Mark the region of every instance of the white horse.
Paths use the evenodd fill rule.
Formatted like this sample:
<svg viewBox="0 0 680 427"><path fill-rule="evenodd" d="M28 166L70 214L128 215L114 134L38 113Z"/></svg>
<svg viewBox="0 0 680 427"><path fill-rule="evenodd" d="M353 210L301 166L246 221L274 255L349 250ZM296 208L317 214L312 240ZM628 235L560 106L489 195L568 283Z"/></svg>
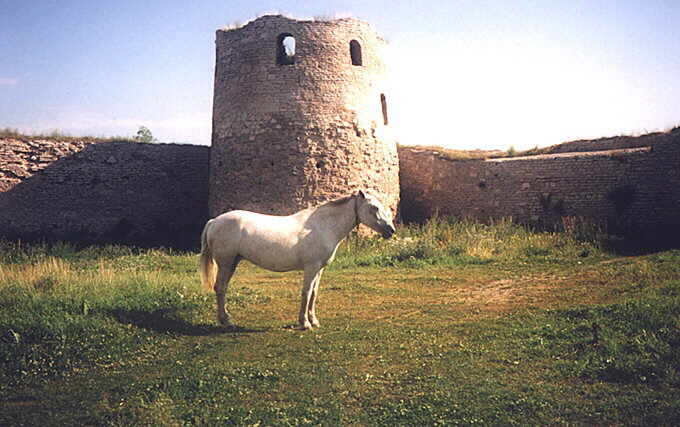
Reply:
<svg viewBox="0 0 680 427"><path fill-rule="evenodd" d="M394 234L395 230L390 210L384 208L376 198L360 190L355 194L286 216L267 215L241 210L230 211L208 221L202 233L201 244L200 270L204 287L213 287L217 297L217 319L222 326L232 327L230 316L225 309L225 296L229 282L240 260L246 259L265 269L281 272L295 270L304 270L304 275L299 320L300 329L307 330L320 325L315 313L315 304L319 288L319 282L324 268L333 260L340 242L361 222L389 239Z"/></svg>

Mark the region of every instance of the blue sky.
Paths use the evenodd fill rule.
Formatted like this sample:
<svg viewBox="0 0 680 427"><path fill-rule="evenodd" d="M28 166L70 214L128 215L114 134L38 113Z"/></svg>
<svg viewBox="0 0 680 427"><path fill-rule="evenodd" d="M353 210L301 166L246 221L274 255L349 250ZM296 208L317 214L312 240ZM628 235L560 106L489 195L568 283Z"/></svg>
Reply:
<svg viewBox="0 0 680 427"><path fill-rule="evenodd" d="M0 126L27 132L61 131L77 135L134 135L139 126L148 126L161 141L210 144L215 29L238 22L246 22L262 14L279 12L302 19L317 16L353 16L370 22L390 43L389 67L394 82L389 95L391 124L403 144L439 145L461 149L514 147L520 149L553 144L572 139L641 133L680 126L680 0L635 1L441 0L424 2L406 1L202 1L0 0Z"/></svg>

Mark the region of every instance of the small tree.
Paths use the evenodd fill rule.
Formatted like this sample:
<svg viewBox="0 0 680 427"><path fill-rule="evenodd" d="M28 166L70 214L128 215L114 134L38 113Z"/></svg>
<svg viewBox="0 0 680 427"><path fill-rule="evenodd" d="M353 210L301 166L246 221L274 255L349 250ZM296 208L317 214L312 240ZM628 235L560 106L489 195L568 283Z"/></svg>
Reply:
<svg viewBox="0 0 680 427"><path fill-rule="evenodd" d="M135 141L145 143L154 143L159 141L153 136L152 132L148 128L144 126L140 126L137 132L135 139Z"/></svg>

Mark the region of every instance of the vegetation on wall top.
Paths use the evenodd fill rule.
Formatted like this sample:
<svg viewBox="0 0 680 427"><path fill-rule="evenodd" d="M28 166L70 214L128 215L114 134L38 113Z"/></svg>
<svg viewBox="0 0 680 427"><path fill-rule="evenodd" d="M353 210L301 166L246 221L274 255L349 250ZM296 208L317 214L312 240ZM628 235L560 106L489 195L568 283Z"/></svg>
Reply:
<svg viewBox="0 0 680 427"><path fill-rule="evenodd" d="M23 140L34 140L65 141L111 142L116 141L141 142L147 142L145 141L141 141L136 137L118 135L108 136L103 136L81 135L77 136L61 131L57 130L47 133L24 133L15 128L6 127L4 128L0 128L0 138L16 139Z"/></svg>

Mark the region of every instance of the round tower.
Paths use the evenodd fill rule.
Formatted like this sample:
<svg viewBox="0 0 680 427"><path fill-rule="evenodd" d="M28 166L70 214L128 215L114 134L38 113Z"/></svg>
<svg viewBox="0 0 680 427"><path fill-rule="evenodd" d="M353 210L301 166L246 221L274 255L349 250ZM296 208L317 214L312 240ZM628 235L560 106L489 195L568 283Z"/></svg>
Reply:
<svg viewBox="0 0 680 427"><path fill-rule="evenodd" d="M365 22L353 18L328 21L302 21L279 16L263 16L239 28L218 30L216 40L216 58L209 204L211 217L232 209L245 209L265 213L286 214L345 195L360 188L368 189L395 211L399 197L397 144L390 132L386 70L383 58L386 42Z"/></svg>

